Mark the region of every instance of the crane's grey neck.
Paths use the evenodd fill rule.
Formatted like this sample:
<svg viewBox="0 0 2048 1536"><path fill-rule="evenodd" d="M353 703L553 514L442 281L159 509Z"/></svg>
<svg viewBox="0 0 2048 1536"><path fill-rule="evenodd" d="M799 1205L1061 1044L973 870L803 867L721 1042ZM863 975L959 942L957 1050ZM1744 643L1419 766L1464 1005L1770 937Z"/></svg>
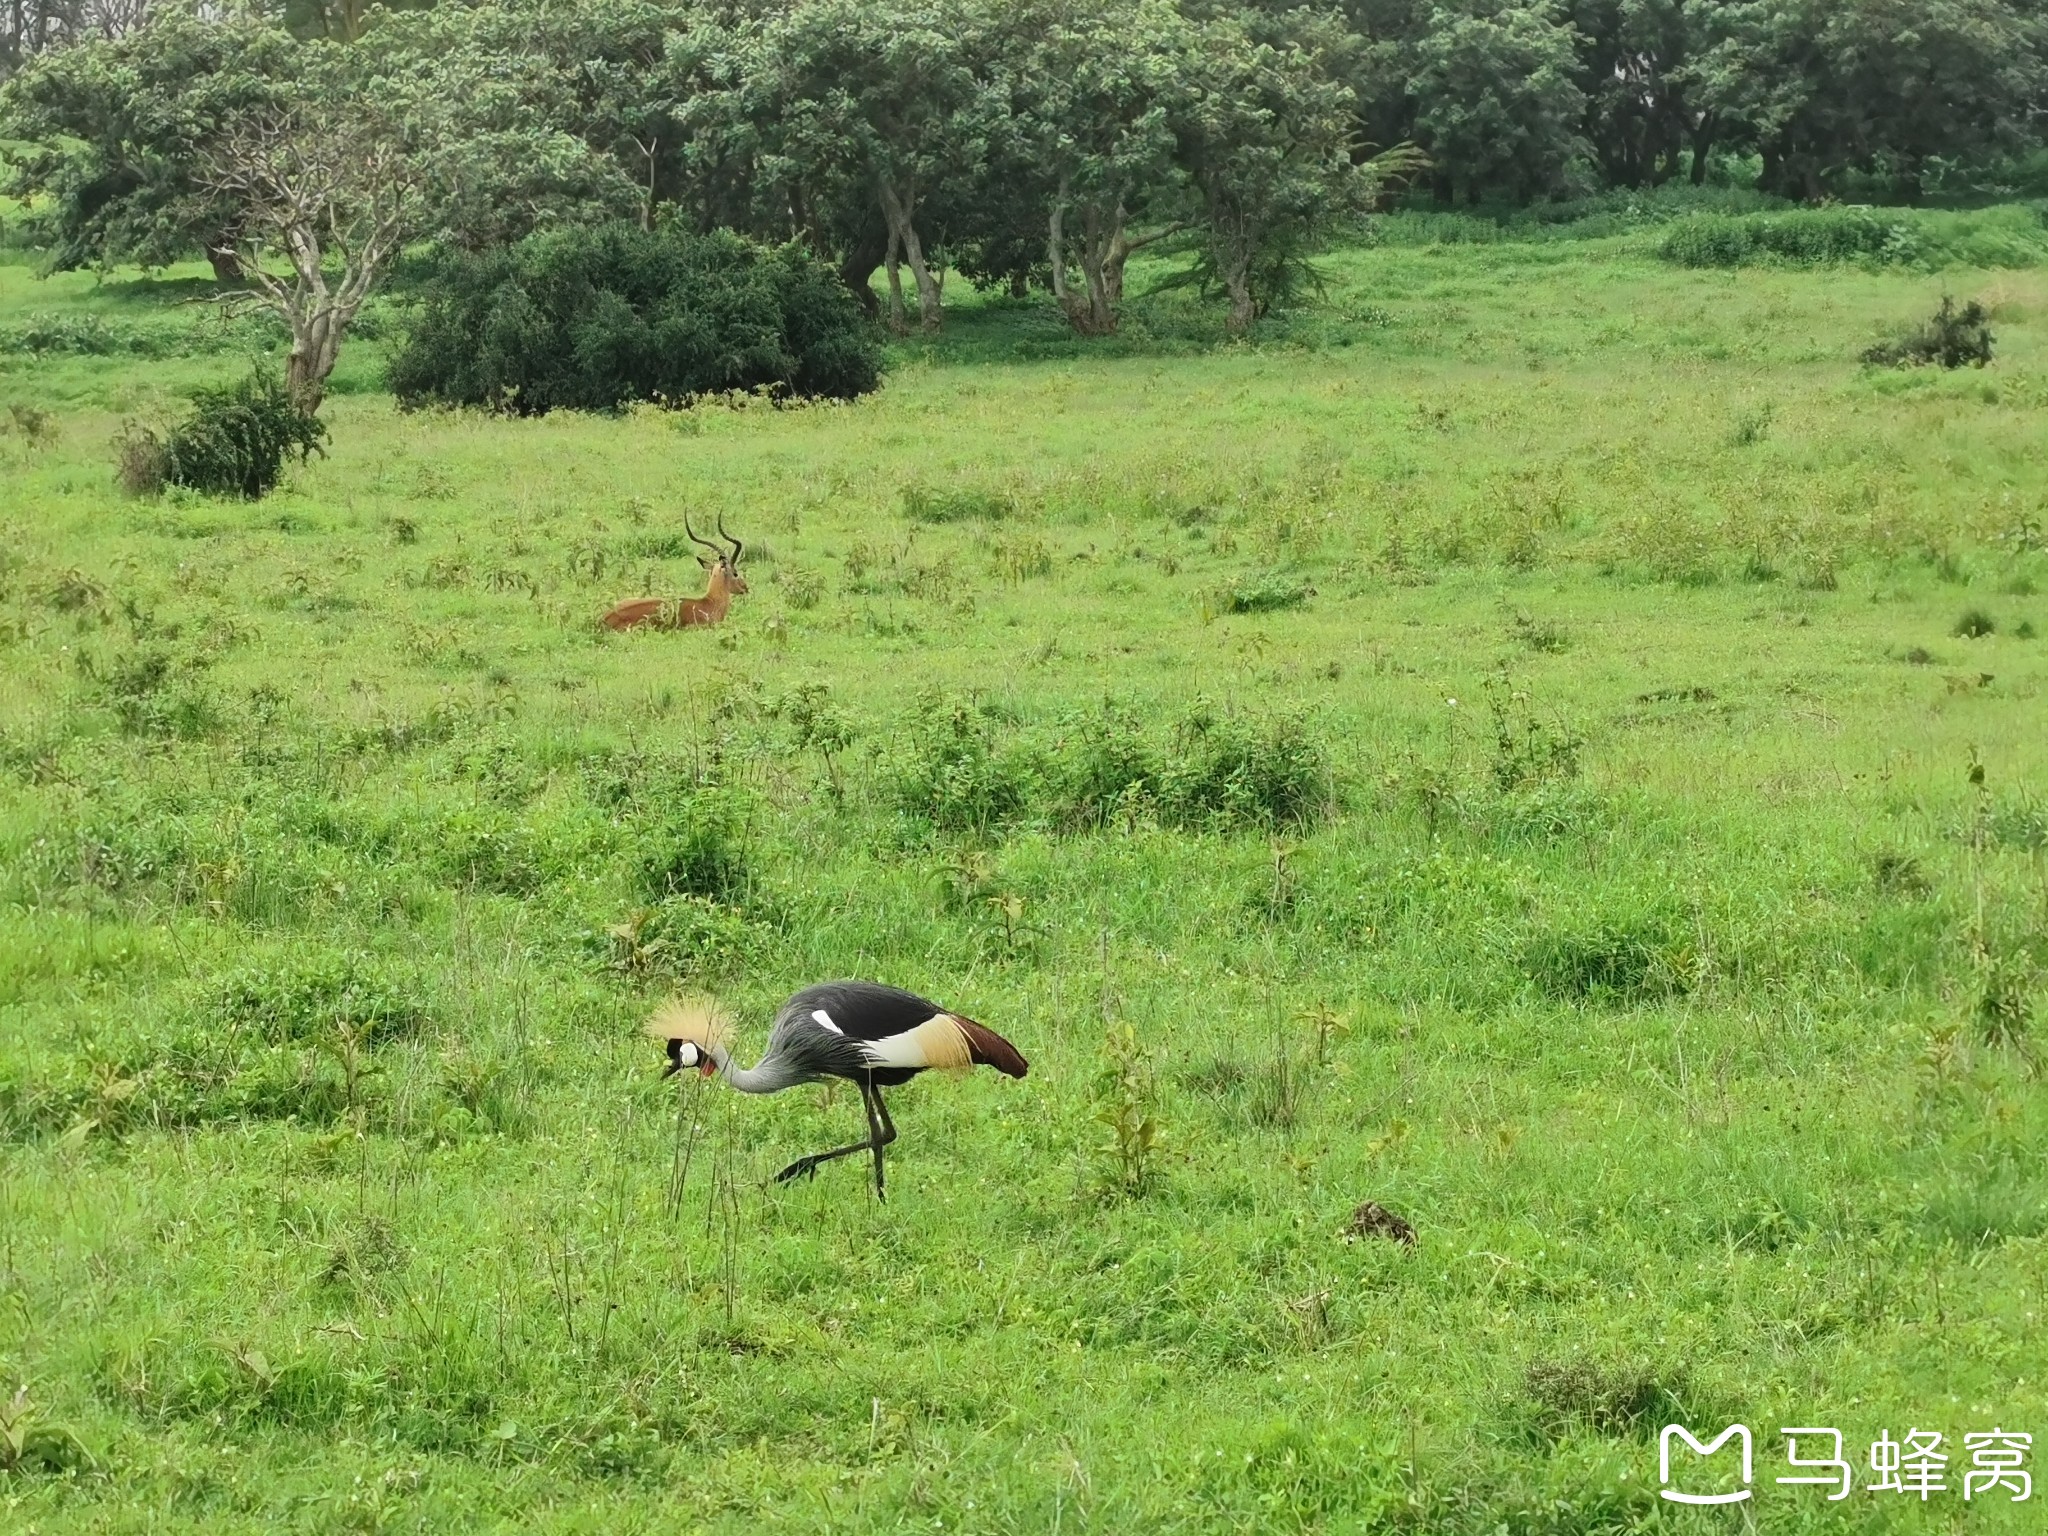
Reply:
<svg viewBox="0 0 2048 1536"><path fill-rule="evenodd" d="M756 1094L772 1094L802 1081L802 1075L788 1058L772 1054L752 1068L742 1068L734 1064L729 1050L722 1045L712 1047L710 1053L720 1076L738 1091Z"/></svg>

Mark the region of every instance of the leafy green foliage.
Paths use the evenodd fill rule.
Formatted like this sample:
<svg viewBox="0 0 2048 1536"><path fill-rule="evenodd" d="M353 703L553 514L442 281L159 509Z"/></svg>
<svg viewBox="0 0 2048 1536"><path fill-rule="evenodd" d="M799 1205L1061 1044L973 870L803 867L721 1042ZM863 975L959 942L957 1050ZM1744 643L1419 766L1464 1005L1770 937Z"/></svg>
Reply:
<svg viewBox="0 0 2048 1536"><path fill-rule="evenodd" d="M275 373L259 368L235 384L196 390L189 413L162 434L134 427L120 445L120 479L130 494L152 494L166 486L184 487L213 495L259 499L275 487L289 458L303 461L321 449L328 432L323 422L300 411Z"/></svg>
<svg viewBox="0 0 2048 1536"><path fill-rule="evenodd" d="M937 487L911 485L903 488L900 499L905 516L916 522L947 523L974 520L992 522L1007 518L1016 510L1013 499L1002 492L973 487Z"/></svg>
<svg viewBox="0 0 2048 1536"><path fill-rule="evenodd" d="M40 55L0 90L0 141L18 141L7 157L15 193L46 198L57 239L47 258L59 270L124 261L159 267L214 246L238 224L236 198L208 184L204 158L246 120L289 102L301 69L300 51L283 30L252 19L212 20L185 6L153 11L146 24L118 38L97 38Z"/></svg>
<svg viewBox="0 0 2048 1536"><path fill-rule="evenodd" d="M271 1044L303 1043L346 1031L368 1044L379 1044L421 1028L429 1016L422 998L387 966L363 954L316 951L311 954L245 967L222 979L212 997L202 1005L205 1015L232 1031L246 1031Z"/></svg>
<svg viewBox="0 0 2048 1536"><path fill-rule="evenodd" d="M535 237L484 256L449 255L428 280L420 313L390 365L391 385L403 403L479 405L522 416L558 409L615 410L636 399L685 406L698 396L760 390L781 398L851 398L877 387L881 355L856 307L828 270L793 246L767 250L728 233L694 237L672 227L653 232L618 224Z"/></svg>
<svg viewBox="0 0 2048 1536"><path fill-rule="evenodd" d="M1334 793L1328 757L1302 717L1261 717L1197 707L1164 732L1148 732L1134 713L1111 702L1095 713L1067 719L1050 739L1014 729L1000 711L978 701L933 699L915 734L917 743L897 770L892 791L898 809L944 833L983 832L1032 818L1066 829L1097 828L1144 819L1180 829L1231 832L1311 826L1329 811Z"/></svg>
<svg viewBox="0 0 2048 1536"><path fill-rule="evenodd" d="M1653 912L1604 920L1587 927L1566 928L1533 937L1521 956L1529 975L1544 992L1561 999L1627 1004L1688 993L1697 982L1699 963L1693 941L1680 922L1667 913Z"/></svg>
<svg viewBox="0 0 2048 1536"><path fill-rule="evenodd" d="M944 833L983 832L1023 815L1036 790L1036 766L1015 743L1004 739L1002 715L981 701L931 698L910 735L911 747L893 782L892 795L899 809Z"/></svg>
<svg viewBox="0 0 2048 1536"><path fill-rule="evenodd" d="M749 878L743 848L735 826L740 810L734 798L714 792L700 792L669 813L660 825L642 837L641 884L650 897L660 899L675 895L690 895L728 904L739 904L746 894Z"/></svg>

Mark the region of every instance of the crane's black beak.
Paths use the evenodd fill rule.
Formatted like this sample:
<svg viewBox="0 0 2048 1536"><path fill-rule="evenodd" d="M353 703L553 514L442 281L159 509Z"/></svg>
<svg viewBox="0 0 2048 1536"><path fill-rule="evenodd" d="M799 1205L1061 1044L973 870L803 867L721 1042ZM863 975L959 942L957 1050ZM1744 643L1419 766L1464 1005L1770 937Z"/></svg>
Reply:
<svg viewBox="0 0 2048 1536"><path fill-rule="evenodd" d="M680 1062L672 1059L665 1066L661 1074L663 1079L678 1074L681 1066Z"/></svg>

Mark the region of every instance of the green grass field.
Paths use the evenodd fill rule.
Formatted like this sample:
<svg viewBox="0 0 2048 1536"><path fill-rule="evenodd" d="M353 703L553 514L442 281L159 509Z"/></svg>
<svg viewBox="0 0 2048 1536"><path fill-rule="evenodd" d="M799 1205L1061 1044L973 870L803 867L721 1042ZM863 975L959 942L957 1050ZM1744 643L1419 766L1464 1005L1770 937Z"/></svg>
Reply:
<svg viewBox="0 0 2048 1536"><path fill-rule="evenodd" d="M0 329L98 316L99 350L0 354L0 1409L0 1529L11 1531L1207 1531L2036 1530L2040 1504L1962 1498L1966 1432L2030 1431L2048 1471L2048 1114L2040 1007L2048 925L2048 271L1681 270L1622 238L1382 247L1333 257L1325 300L1241 348L1186 297L1138 301L1125 336L1093 352L1036 309L959 295L944 339L899 347L882 393L855 406L510 421L395 411L372 338L348 353L327 410L332 447L261 504L123 500L112 483L116 430L237 369L245 334L206 334L191 274L101 284L0 265ZM1028 1080L928 1078L898 1093L887 1206L854 1160L780 1187L774 1169L857 1131L857 1097L665 1085L638 1022L669 991L712 985L739 1011L748 1060L782 995L840 973L922 989L1003 1031L1033 1060ZM594 619L620 598L695 589L682 512L747 538L751 589L722 630L601 638ZM1868 373L1856 353L1947 293L1991 304L2000 355L1984 373ZM1657 1429L1757 1430L1755 1501L1690 1512L1657 1498ZM1944 1433L1949 1489L1923 1500L1862 1488L1865 1447L1913 1427ZM1847 1501L1779 1484L1783 1424L1839 1426L1860 1485ZM1414 1223L1413 1247L1349 1226L1367 1200Z"/></svg>

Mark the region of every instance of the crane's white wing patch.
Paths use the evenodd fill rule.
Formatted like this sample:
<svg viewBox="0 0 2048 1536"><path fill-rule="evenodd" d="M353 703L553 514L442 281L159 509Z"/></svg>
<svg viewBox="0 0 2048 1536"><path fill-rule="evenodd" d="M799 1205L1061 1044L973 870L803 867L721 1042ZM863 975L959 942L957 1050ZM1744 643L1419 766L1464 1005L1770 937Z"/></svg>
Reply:
<svg viewBox="0 0 2048 1536"><path fill-rule="evenodd" d="M824 1008L813 1009L812 1016L817 1023L825 1029L836 1035L843 1036L844 1032L831 1018Z"/></svg>
<svg viewBox="0 0 2048 1536"><path fill-rule="evenodd" d="M973 1065L967 1038L951 1015L940 1013L900 1034L861 1044L869 1066L911 1069L964 1069Z"/></svg>

